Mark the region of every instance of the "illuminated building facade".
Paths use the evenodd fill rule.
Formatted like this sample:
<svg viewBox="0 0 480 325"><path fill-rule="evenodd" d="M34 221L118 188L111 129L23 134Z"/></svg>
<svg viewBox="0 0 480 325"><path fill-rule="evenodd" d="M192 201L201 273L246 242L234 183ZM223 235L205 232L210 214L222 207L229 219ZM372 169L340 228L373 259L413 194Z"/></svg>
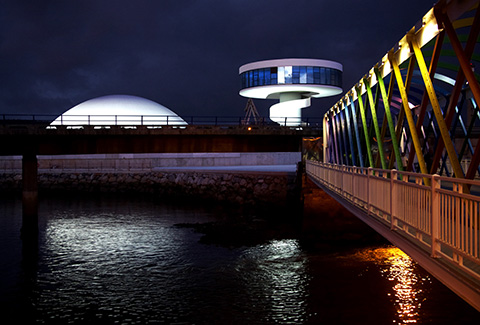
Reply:
<svg viewBox="0 0 480 325"><path fill-rule="evenodd" d="M298 59L283 59L260 61L243 65L239 69L241 80L241 86L240 95L244 97L264 99L278 99L280 102L270 107L270 119L279 124L292 126L301 125L301 109L310 106L310 97L316 98L336 95L342 93L342 76L343 68L340 63L332 61L316 59Z"/></svg>
<svg viewBox="0 0 480 325"><path fill-rule="evenodd" d="M184 125L188 124L184 120L171 110L155 102L141 97L126 95L109 95L88 100L73 107L54 120L51 124L54 125L142 125L146 124L151 125Z"/></svg>

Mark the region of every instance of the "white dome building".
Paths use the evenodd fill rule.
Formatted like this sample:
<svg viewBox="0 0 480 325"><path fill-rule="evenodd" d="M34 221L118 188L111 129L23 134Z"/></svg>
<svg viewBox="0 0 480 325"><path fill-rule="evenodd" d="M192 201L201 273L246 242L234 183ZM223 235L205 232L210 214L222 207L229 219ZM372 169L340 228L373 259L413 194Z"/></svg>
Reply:
<svg viewBox="0 0 480 325"><path fill-rule="evenodd" d="M186 125L187 123L175 113L166 107L155 102L141 97L126 95L109 95L88 100L77 105L67 111L54 120L50 125L99 125L103 126L114 125Z"/></svg>

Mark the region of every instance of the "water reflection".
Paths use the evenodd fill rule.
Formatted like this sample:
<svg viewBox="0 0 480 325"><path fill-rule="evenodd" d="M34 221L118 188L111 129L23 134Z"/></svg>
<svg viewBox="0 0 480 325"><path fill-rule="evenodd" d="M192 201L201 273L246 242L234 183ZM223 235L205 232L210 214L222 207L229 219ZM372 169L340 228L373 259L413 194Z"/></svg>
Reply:
<svg viewBox="0 0 480 325"><path fill-rule="evenodd" d="M181 210L178 215L168 216L175 211L159 211L142 215L142 210L124 210L103 206L102 212L87 210L55 211L47 218L42 238L37 284L32 298L35 306L38 321L47 319L56 322L121 321L126 324L155 322L162 323L181 323L224 324L233 320L253 324L276 323L303 323L306 319L308 277L305 267L307 259L296 240L275 240L263 245L233 250L212 245L199 244L200 234L190 229L173 226L182 222L208 221L208 216L193 216Z"/></svg>
<svg viewBox="0 0 480 325"><path fill-rule="evenodd" d="M419 311L424 300L422 287L425 281L430 281L428 277L423 278L419 277L418 272L415 272L415 264L409 256L399 249L395 247L381 247L383 248L366 249L359 252L355 255L360 259L373 262L381 268L382 275L392 282L392 293L388 293L392 300L395 306L398 318L392 321L405 324L416 323L420 320Z"/></svg>
<svg viewBox="0 0 480 325"><path fill-rule="evenodd" d="M53 211L46 221L41 248L41 261L36 289L32 299L37 311L37 320L87 322L92 320L110 322L121 320L125 323L144 323L154 321L170 323L189 317L193 295L199 272L206 260L197 257L202 255L196 244L200 235L173 227L174 222L196 221L197 216L181 210L169 209L156 209L144 215L143 209L122 209L122 206L108 206L104 205L102 211L88 209L64 211ZM203 214L201 220L209 219Z"/></svg>
<svg viewBox="0 0 480 325"><path fill-rule="evenodd" d="M297 241L292 239L270 241L268 244L261 245L247 249L239 260L236 268L239 278L243 279L245 287L249 288L250 299L253 305L269 313L265 316L265 321L274 322L300 323L306 321L306 303L308 295L307 288L309 277L306 271L306 258L303 254Z"/></svg>
<svg viewBox="0 0 480 325"><path fill-rule="evenodd" d="M10 211L0 204L0 239L4 244L0 262L0 302L0 315L3 321L7 310L15 317L11 324L21 323L18 315L33 315L34 319L25 323L56 324L169 324L173 323L196 324L381 324L427 322L438 324L469 324L478 319L478 314L444 287L430 281L410 259L395 248L370 248L353 255L351 250L333 254L308 250L296 240L288 239L270 241L258 246L229 248L214 244L206 245L200 243L201 234L190 228L174 226L178 224L207 224L224 217L197 209L176 208L153 204L149 201L106 199L96 200L81 198L74 200L54 200L42 203L38 258L20 268L21 255L19 233L22 211ZM9 207L22 205L12 201L5 204Z"/></svg>

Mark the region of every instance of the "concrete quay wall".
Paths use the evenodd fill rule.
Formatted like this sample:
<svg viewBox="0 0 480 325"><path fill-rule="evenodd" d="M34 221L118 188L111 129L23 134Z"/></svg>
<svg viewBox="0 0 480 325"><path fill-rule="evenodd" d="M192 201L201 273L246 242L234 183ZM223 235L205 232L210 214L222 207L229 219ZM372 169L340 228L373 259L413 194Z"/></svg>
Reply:
<svg viewBox="0 0 480 325"><path fill-rule="evenodd" d="M230 153L226 153L168 153L146 154L107 154L85 155L70 155L38 156L39 174L62 170L69 171L90 171L94 172L115 171L150 171L155 168L160 167L202 167L272 165L296 165L301 159L301 152ZM21 173L22 163L22 156L0 156L0 174L5 173Z"/></svg>

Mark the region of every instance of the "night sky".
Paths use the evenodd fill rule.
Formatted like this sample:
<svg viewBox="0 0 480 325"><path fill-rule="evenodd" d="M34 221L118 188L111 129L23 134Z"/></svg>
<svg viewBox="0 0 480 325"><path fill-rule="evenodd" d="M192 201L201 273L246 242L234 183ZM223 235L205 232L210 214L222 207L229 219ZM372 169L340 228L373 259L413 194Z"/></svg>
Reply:
<svg viewBox="0 0 480 325"><path fill-rule="evenodd" d="M114 94L136 95L153 100L171 109L181 116L243 116L247 100L238 94L240 83L238 68L242 65L253 61L282 58L316 58L338 61L344 65L343 88L348 91L433 5L435 0L373 0L369 1L295 0L106 0L44 1L0 0L0 113L60 114L77 104L92 98ZM321 116L338 100L338 96L325 99L313 99L311 107L304 110L304 116ZM268 116L268 107L277 101L256 99L255 103L261 116Z"/></svg>

